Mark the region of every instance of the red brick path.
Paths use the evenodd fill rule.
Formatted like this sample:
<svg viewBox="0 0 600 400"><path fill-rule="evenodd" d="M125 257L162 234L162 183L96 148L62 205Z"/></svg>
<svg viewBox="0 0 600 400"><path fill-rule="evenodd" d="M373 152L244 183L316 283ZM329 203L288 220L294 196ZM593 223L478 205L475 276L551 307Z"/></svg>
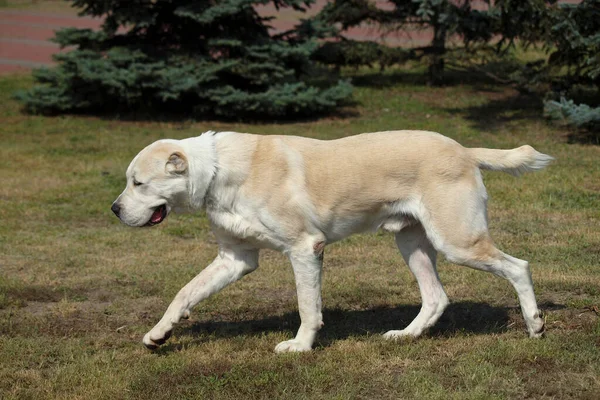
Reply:
<svg viewBox="0 0 600 400"><path fill-rule="evenodd" d="M101 24L101 19L83 18L59 14L0 9L0 73L28 70L35 67L52 64L52 55L60 51L58 45L49 41L54 35L54 31L64 27L72 27L98 29Z"/></svg>

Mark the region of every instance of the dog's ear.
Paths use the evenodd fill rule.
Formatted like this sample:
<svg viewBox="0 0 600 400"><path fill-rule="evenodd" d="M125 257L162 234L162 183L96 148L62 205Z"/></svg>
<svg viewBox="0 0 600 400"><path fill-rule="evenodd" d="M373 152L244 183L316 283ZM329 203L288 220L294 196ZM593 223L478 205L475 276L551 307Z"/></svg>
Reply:
<svg viewBox="0 0 600 400"><path fill-rule="evenodd" d="M173 152L170 156L168 161L166 165L166 171L170 173L177 174L181 174L186 172L188 168L188 162L185 156L180 152Z"/></svg>

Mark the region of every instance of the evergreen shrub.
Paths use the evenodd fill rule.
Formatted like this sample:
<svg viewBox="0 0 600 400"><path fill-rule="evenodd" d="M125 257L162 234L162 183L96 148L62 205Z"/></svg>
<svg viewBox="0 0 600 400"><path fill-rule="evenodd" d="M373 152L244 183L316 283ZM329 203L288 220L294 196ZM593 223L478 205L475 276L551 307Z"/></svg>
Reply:
<svg viewBox="0 0 600 400"><path fill-rule="evenodd" d="M34 77L39 85L17 95L25 104L27 110L38 113L84 112L128 112L132 111L188 113L193 116L218 116L230 118L251 118L294 117L331 111L351 95L351 85L345 81L320 79L311 56L317 48L318 29L310 35L292 30L279 34L270 33L268 24L270 19L259 15L255 6L272 3L277 7L291 7L302 11L315 0L225 0L221 1L173 0L72 0L73 6L81 9L79 14L105 18L101 31L71 28L58 31L54 39L62 48L73 46L73 50L55 56L57 67L34 70Z"/></svg>

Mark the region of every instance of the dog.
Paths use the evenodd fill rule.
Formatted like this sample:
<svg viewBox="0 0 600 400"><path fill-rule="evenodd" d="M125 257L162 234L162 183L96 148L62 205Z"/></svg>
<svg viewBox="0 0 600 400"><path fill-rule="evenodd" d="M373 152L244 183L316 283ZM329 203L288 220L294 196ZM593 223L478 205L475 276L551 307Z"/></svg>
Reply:
<svg viewBox="0 0 600 400"><path fill-rule="evenodd" d="M280 343L274 348L277 353L310 351L319 329L323 326L321 288L323 256L326 245L359 232L382 229L394 233L396 244L418 283L422 299L421 311L405 329L386 332L384 338L418 337L438 320L449 302L436 270L436 254L441 251L451 262L495 274L508 280L516 290L530 337L540 337L544 331L544 320L537 306L528 263L497 250L490 237L487 219L487 196L480 169L504 171L515 175L544 168L553 158L527 145L509 150L464 147L451 139L435 132L402 130L361 134L328 141L292 136L268 136L231 132L207 132L197 137L180 140L158 140L145 148L133 159L126 172L127 186L110 208L122 222L133 227L153 226L161 223L172 211L205 209L219 246L215 260L179 291L161 319L142 339L146 347L154 350L168 339L175 324L189 317L191 309L201 301L258 268L259 248L279 250L289 257L294 271L301 324L295 338Z"/></svg>

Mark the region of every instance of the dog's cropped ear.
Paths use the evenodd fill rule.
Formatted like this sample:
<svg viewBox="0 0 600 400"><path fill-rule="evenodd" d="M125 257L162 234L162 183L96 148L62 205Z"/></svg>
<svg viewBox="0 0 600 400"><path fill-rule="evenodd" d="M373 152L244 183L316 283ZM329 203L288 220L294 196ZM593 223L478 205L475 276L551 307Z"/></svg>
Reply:
<svg viewBox="0 0 600 400"><path fill-rule="evenodd" d="M186 157L182 153L178 152L173 152L170 156L168 161L166 165L166 171L170 173L177 174L181 174L187 171L188 167L188 163Z"/></svg>

